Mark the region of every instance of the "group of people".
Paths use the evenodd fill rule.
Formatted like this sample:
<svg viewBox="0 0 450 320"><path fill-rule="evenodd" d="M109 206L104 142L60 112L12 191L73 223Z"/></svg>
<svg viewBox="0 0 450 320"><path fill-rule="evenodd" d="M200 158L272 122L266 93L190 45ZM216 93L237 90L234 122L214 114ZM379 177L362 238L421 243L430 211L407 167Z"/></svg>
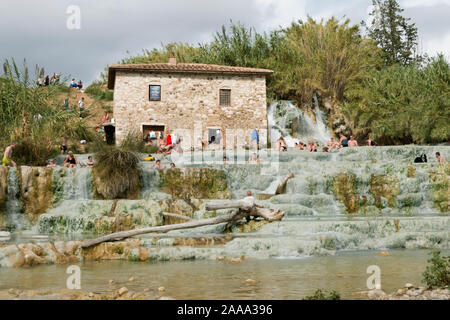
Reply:
<svg viewBox="0 0 450 320"><path fill-rule="evenodd" d="M357 147L358 143L352 134L349 140L343 133L339 133L339 141L336 141L332 136L327 143L327 145L322 148L322 152L329 152L332 150L336 150L341 148L350 147ZM309 140L306 144L300 141L295 143L295 148L302 150L306 150L312 152L318 152L319 148L319 144L317 141L313 141ZM282 152L288 150L288 146L284 138L280 137L275 144L275 150ZM370 139L366 140L368 146L376 146L375 142Z"/></svg>
<svg viewBox="0 0 450 320"><path fill-rule="evenodd" d="M80 90L83 88L83 84L81 80L80 79L77 83L74 77L71 82L70 87Z"/></svg>
<svg viewBox="0 0 450 320"><path fill-rule="evenodd" d="M74 168L78 166L79 165L82 167L93 167L95 163L94 164L93 158L92 156L88 156L88 160L84 163L80 163L73 153L72 151L69 151L67 156L64 161L64 167L69 168ZM47 167L57 167L53 159L50 159L48 164Z"/></svg>
<svg viewBox="0 0 450 320"><path fill-rule="evenodd" d="M172 152L183 153L183 150L181 146L181 138L175 134L171 134L168 131L165 139L162 132L158 132L157 135L153 130L146 135L144 139L146 143L145 146L152 146L155 140L157 144L158 149L157 150L157 154L162 154L165 156L172 153Z"/></svg>
<svg viewBox="0 0 450 320"><path fill-rule="evenodd" d="M55 73L54 72L50 78L49 75L47 75L43 77L38 79L37 84L39 86L45 86L58 84L60 79L60 75Z"/></svg>
<svg viewBox="0 0 450 320"><path fill-rule="evenodd" d="M166 168L166 166L162 165L160 160L156 160L155 164L151 166L151 170L152 169L162 170ZM170 168L172 169L176 168L175 163L171 162L173 163L170 163Z"/></svg>

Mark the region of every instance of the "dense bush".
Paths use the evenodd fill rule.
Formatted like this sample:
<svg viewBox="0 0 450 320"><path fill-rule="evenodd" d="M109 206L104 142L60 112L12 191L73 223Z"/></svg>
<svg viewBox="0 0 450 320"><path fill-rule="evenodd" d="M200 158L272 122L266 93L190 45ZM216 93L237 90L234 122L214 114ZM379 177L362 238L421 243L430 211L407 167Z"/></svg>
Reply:
<svg viewBox="0 0 450 320"><path fill-rule="evenodd" d="M317 289L314 294L315 295L310 296L306 296L304 300L340 300L340 295L337 291L333 290L328 293L326 292L328 291L324 291L321 289Z"/></svg>
<svg viewBox="0 0 450 320"><path fill-rule="evenodd" d="M450 256L444 257L440 257L440 252L435 250L436 251L431 252L432 257L428 261L431 265L427 266L425 271L423 273L423 281L427 286L429 288L433 288L437 287L439 288L443 288L450 285Z"/></svg>
<svg viewBox="0 0 450 320"><path fill-rule="evenodd" d="M343 111L346 115L356 134L360 133L363 136L369 134L371 138L383 144L434 143L450 140L450 127L447 122L450 117L450 66L443 56L439 56L430 60L425 67L395 65L391 67L384 68L374 73L362 82L354 84L347 93L347 101L344 106Z"/></svg>
<svg viewBox="0 0 450 320"><path fill-rule="evenodd" d="M129 135L119 146L106 145L103 141L98 141L96 149L94 171L95 183L97 195L105 199L130 198L136 195L139 190L140 180L139 159L134 149L135 144L133 136Z"/></svg>

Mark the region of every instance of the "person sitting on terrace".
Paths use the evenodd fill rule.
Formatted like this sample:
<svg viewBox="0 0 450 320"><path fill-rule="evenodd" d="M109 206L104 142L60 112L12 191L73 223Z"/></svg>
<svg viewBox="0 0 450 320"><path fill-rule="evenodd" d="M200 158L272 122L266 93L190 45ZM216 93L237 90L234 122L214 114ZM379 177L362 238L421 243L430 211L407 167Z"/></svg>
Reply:
<svg viewBox="0 0 450 320"><path fill-rule="evenodd" d="M438 163L445 163L446 161L444 157L442 156L441 156L440 152L436 152L435 156L436 156Z"/></svg>
<svg viewBox="0 0 450 320"><path fill-rule="evenodd" d="M316 140L313 144L313 148L312 152L317 152L319 147L319 144Z"/></svg>
<svg viewBox="0 0 450 320"><path fill-rule="evenodd" d="M339 147L339 143L336 141L335 141L333 137L331 137L327 144L327 147L330 149L338 149Z"/></svg>
<svg viewBox="0 0 450 320"><path fill-rule="evenodd" d="M374 146L377 144L369 138L369 139L366 140L368 146Z"/></svg>
<svg viewBox="0 0 450 320"><path fill-rule="evenodd" d="M300 141L297 143L295 143L295 147L301 150L304 150L304 146L302 142Z"/></svg>
<svg viewBox="0 0 450 320"><path fill-rule="evenodd" d="M57 165L55 164L53 159L50 159L48 165L47 163L47 167L57 167Z"/></svg>
<svg viewBox="0 0 450 320"><path fill-rule="evenodd" d="M165 156L172 153L174 150L174 145L172 144L168 145L166 145L162 150L162 154Z"/></svg>
<svg viewBox="0 0 450 320"><path fill-rule="evenodd" d="M164 151L165 145L164 140L161 135L157 138L157 142L158 148L157 153L162 153Z"/></svg>
<svg viewBox="0 0 450 320"><path fill-rule="evenodd" d="M307 142L306 150L312 152L314 147L313 143L310 141Z"/></svg>
<svg viewBox="0 0 450 320"><path fill-rule="evenodd" d="M283 137L281 137L277 140L276 145L276 150L280 152L285 151L287 151L287 145Z"/></svg>
<svg viewBox="0 0 450 320"><path fill-rule="evenodd" d="M92 156L88 156L88 159L86 163L86 166L90 167L94 166L94 162Z"/></svg>
<svg viewBox="0 0 450 320"><path fill-rule="evenodd" d="M150 169L159 169L157 170L165 169L166 167L162 165L161 164L160 160L156 160L156 163L150 167L152 168Z"/></svg>
<svg viewBox="0 0 450 320"><path fill-rule="evenodd" d="M348 147L348 140L346 136L345 136L341 133L339 134L340 138L340 146L343 147Z"/></svg>
<svg viewBox="0 0 450 320"><path fill-rule="evenodd" d="M353 136L350 136L350 140L348 142L348 146L351 147L356 147L358 146L358 142L355 140Z"/></svg>
<svg viewBox="0 0 450 320"><path fill-rule="evenodd" d="M77 166L78 162L72 151L69 151L67 156L64 162L64 167L73 168Z"/></svg>
<svg viewBox="0 0 450 320"><path fill-rule="evenodd" d="M173 162L170 164L170 168L173 169L176 167L174 163Z"/></svg>
<svg viewBox="0 0 450 320"><path fill-rule="evenodd" d="M259 158L256 153L253 153L251 157L248 160L248 162L259 162L263 160Z"/></svg>

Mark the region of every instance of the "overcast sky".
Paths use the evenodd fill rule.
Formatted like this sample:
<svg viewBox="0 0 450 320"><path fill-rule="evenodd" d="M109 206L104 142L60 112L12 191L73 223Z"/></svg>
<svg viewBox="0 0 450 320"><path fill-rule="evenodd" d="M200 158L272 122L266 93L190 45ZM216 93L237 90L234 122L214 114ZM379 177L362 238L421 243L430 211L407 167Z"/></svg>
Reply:
<svg viewBox="0 0 450 320"><path fill-rule="evenodd" d="M82 80L87 84L96 79L107 64L115 63L127 55L127 50L132 54L140 53L143 48L160 47L161 43L178 41L196 44L210 40L214 32L231 20L255 27L258 32L269 31L280 26L287 26L293 21L304 19L309 15L315 18L335 16L339 18L348 17L355 24L367 18L371 0L120 0L0 0L0 59L15 57L16 61L27 60L28 66L38 65L45 68L46 73L56 72ZM419 29L420 44L422 51L432 55L441 52L450 57L450 0L400 0L405 16L411 17ZM80 29L68 29L67 20L72 16L66 12L70 5L79 6L81 15Z"/></svg>

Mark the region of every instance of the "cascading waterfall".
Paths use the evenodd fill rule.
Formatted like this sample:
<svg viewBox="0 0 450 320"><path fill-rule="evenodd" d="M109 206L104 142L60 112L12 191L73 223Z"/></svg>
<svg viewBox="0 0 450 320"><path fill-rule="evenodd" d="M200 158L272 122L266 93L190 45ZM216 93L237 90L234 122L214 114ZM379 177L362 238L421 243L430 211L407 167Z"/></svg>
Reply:
<svg viewBox="0 0 450 320"><path fill-rule="evenodd" d="M316 122L304 112L289 101L278 101L271 104L268 109L268 124L270 131L270 139L273 144L281 135L284 138L289 147L293 147L298 140L304 143L310 140L318 141L320 143L325 145L331 136L331 134L327 127L323 118L323 113L320 109L316 95L314 95L315 113Z"/></svg>
<svg viewBox="0 0 450 320"><path fill-rule="evenodd" d="M89 168L66 168L66 175L64 179L64 194L63 198L66 200L88 200L93 199L93 187L92 189L93 181L92 170Z"/></svg>
<svg viewBox="0 0 450 320"><path fill-rule="evenodd" d="M28 227L28 223L23 216L23 209L20 200L20 190L19 179L17 173L17 169L12 167L8 171L8 183L6 203L5 205L6 213L9 223L13 225L14 229L18 231L26 229Z"/></svg>

